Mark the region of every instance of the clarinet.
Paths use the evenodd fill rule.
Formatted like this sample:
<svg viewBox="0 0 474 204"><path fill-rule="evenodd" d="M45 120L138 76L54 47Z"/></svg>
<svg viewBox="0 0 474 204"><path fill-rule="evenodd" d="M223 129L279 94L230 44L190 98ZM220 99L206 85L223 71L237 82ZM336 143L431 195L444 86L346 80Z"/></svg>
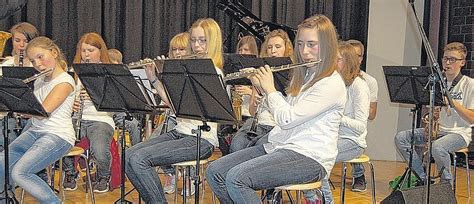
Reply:
<svg viewBox="0 0 474 204"><path fill-rule="evenodd" d="M22 67L24 66L24 51L22 48L19 52L19 66Z"/></svg>
<svg viewBox="0 0 474 204"><path fill-rule="evenodd" d="M81 125L83 113L85 100L84 99L81 95L81 90L85 89L81 86L81 89L80 89L78 94L79 98L79 109L77 113L76 111L75 131L76 133L76 140L79 141L81 136ZM89 63L89 60L85 60L84 63Z"/></svg>
<svg viewBox="0 0 474 204"><path fill-rule="evenodd" d="M81 136L81 124L83 112L84 106L84 100L82 96L80 96L80 90L79 93L79 101L80 103L78 112L76 113L75 130L76 128L75 134L76 132L76 140L79 141Z"/></svg>
<svg viewBox="0 0 474 204"><path fill-rule="evenodd" d="M261 110L261 103L263 102L263 98L261 101L257 103L256 109L252 122L251 126L248 132L247 133L248 136L253 137L257 136L258 117Z"/></svg>

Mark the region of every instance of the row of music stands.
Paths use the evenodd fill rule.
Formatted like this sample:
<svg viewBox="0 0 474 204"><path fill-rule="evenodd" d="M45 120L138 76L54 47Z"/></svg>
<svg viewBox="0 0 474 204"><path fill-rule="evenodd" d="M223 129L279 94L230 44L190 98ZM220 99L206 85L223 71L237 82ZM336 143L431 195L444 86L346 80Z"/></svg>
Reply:
<svg viewBox="0 0 474 204"><path fill-rule="evenodd" d="M210 59L166 60L163 67L162 80L171 103L171 107L174 111L177 117L199 120L204 123L195 131L197 135L195 187L196 186L195 200L199 203L199 185L201 181L199 175L200 146L201 130L209 131L209 127L205 122L232 123L236 118L222 80L216 71ZM98 111L114 112L137 113L150 113L161 107L156 105L148 94L144 94L145 84L140 85L125 65L109 64L74 64L74 69ZM5 77L0 77L0 111L14 112L46 117L48 114L34 95L33 90L20 79L16 79ZM124 182L125 178L124 170L125 166L125 131L122 131L122 153L121 162L122 166L121 185L121 197L115 203L131 203L124 198L125 192ZM5 189L10 189L8 171L5 171ZM6 156L8 151L8 134L4 134ZM8 155L5 159L8 167ZM125 117L122 123L125 127Z"/></svg>

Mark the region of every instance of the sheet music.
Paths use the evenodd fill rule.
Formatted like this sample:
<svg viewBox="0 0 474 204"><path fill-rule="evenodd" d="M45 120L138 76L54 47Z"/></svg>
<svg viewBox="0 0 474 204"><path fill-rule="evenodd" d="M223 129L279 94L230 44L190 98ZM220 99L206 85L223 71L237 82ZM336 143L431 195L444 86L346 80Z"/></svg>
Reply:
<svg viewBox="0 0 474 204"><path fill-rule="evenodd" d="M149 104L153 104L155 106L159 105L157 104L155 99L154 94L152 91L152 86L146 75L145 69L130 69L130 71L135 78L136 78L138 86L144 95L147 94L148 96L149 97L145 97L147 101ZM148 100L152 99L149 102Z"/></svg>

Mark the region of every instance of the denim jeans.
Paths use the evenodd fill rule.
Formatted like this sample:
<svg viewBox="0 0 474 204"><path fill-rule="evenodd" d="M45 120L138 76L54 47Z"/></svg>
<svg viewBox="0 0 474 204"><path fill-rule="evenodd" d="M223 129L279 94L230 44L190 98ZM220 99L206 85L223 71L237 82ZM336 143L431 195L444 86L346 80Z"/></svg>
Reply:
<svg viewBox="0 0 474 204"><path fill-rule="evenodd" d="M97 166L97 178L110 178L111 172L110 174L111 159L110 144L112 140L114 131L113 127L108 124L104 122L94 121L82 120L81 125L81 137L87 137L90 142L90 146L91 154L96 162ZM63 168L66 175L71 176L76 176L78 172L74 166L74 157L69 157L64 159L63 164L64 164Z"/></svg>
<svg viewBox="0 0 474 204"><path fill-rule="evenodd" d="M273 126L272 126L257 124L256 131L257 136L253 137L248 136L247 133L250 130L253 120L249 119L243 124L241 128L237 131L232 139L229 151L231 153L244 149L248 147L253 146L260 144L262 144L268 142L264 140L259 140L263 137L269 133L273 128Z"/></svg>
<svg viewBox="0 0 474 204"><path fill-rule="evenodd" d="M349 139L345 138L338 138L338 154L336 158L336 162L341 162L350 160L358 157L364 152L364 148L360 147L357 143ZM328 180L329 176L328 174L327 176L323 178L321 187L321 191L323 194L326 204L330 204L334 203L332 194ZM359 164L354 168L353 164L352 172L353 178L362 176L364 172L363 165ZM305 197L310 197L314 196L316 192L314 190L304 191Z"/></svg>
<svg viewBox="0 0 474 204"><path fill-rule="evenodd" d="M41 203L61 203L60 199L55 194L51 189L48 184L36 175L35 174L58 160L69 151L73 147L67 141L53 134L42 133L31 131L27 131L19 136L18 138L9 145L9 167L11 174L11 181L12 181L29 193ZM0 190L3 191L4 173L5 169L4 162L4 152L0 152Z"/></svg>
<svg viewBox="0 0 474 204"><path fill-rule="evenodd" d="M140 122L134 117L133 116L132 120L126 120L125 123L125 130L127 130L129 132L131 143L132 146L141 142L140 126ZM123 126L123 119L126 115L126 113L116 113L113 118L116 126L122 129L124 129Z"/></svg>
<svg viewBox="0 0 474 204"><path fill-rule="evenodd" d="M166 203L166 199L160 179L154 167L159 166L168 166L172 164L187 161L191 161L196 159L197 141L197 137L183 134L182 134L174 130L162 135L149 139L126 150L126 173L131 182L140 194L146 203ZM206 139L200 139L200 158L205 159L210 157L214 148Z"/></svg>
<svg viewBox="0 0 474 204"><path fill-rule="evenodd" d="M438 139L432 143L432 155L437 165L438 172L441 172L442 167L444 169L441 175L442 181L449 181L452 185L451 165L451 161L450 154L458 150L467 146L466 142L461 135L453 133L443 132L438 132ZM408 164L409 156L411 136L411 130L406 130L398 133L395 138L395 144L398 150ZM413 155L412 166L412 170L415 172L424 180L426 179L426 174L423 167L421 157L416 151ZM426 142L424 138L424 128L416 128L414 136L414 144L418 146L419 145L424 145Z"/></svg>
<svg viewBox="0 0 474 204"><path fill-rule="evenodd" d="M207 169L206 176L208 182L211 188L221 203L248 203L252 204L261 202L259 197L256 193L255 190L271 189L280 186L291 184L305 183L319 181L326 175L325 169L316 161L291 150L281 149L268 154L266 152L263 145L259 145L241 150L225 156L211 163Z"/></svg>

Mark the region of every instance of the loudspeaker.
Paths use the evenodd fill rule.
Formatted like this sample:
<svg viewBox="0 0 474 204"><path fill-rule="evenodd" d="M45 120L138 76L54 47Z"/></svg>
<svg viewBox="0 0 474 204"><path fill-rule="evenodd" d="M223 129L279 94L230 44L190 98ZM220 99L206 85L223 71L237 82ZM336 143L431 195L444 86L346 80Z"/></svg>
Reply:
<svg viewBox="0 0 474 204"><path fill-rule="evenodd" d="M417 204L424 203L425 201L426 190L426 186L421 186L403 190L398 190L392 193L381 202L381 204ZM440 204L455 204L456 202L455 196L451 186L449 183L444 183L440 184L434 184L430 185L430 203L435 204L439 203Z"/></svg>

